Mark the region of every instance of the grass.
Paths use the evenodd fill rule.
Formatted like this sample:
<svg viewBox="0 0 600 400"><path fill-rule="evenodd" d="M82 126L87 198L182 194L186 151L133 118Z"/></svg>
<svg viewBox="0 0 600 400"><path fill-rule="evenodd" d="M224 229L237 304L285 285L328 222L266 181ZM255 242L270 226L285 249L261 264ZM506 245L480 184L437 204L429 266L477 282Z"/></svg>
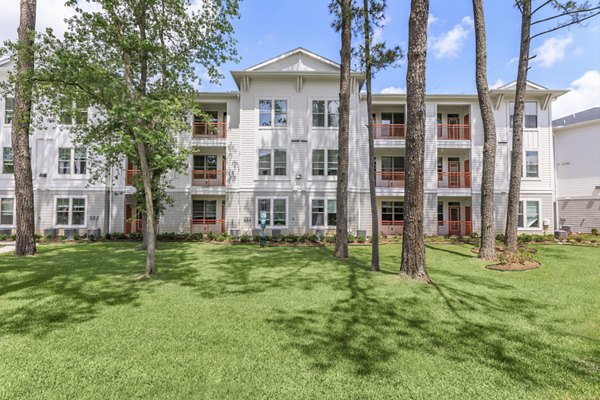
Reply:
<svg viewBox="0 0 600 400"><path fill-rule="evenodd" d="M465 245L427 245L429 271L435 285L425 285L397 278L400 245L382 246L383 274L368 273L369 247L351 247L351 259L343 263L332 259L328 247L269 248L185 243L161 244L158 256L159 274L154 280L139 279L145 259L134 243L42 245L38 256L20 259L8 254L0 255L0 398L15 399L199 398L274 399L594 399L600 392L600 250L566 245L537 246L541 269L523 272L501 272L486 270Z"/></svg>

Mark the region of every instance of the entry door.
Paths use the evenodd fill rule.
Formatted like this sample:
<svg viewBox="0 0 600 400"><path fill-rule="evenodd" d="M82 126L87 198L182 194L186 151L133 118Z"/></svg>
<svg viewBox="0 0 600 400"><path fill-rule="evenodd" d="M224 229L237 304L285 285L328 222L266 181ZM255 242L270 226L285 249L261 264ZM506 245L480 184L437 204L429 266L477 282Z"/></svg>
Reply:
<svg viewBox="0 0 600 400"><path fill-rule="evenodd" d="M465 235L470 235L472 231L471 228L471 207L469 206L465 206Z"/></svg>
<svg viewBox="0 0 600 400"><path fill-rule="evenodd" d="M141 212L130 205L126 205L125 210L125 234L134 233L142 233L142 216Z"/></svg>
<svg viewBox="0 0 600 400"><path fill-rule="evenodd" d="M465 187L469 188L470 186L471 188L470 173L470 160L465 160L464 163L464 167L465 179L464 177Z"/></svg>
<svg viewBox="0 0 600 400"><path fill-rule="evenodd" d="M454 160L450 161L450 159L448 163L449 177L449 187L453 188L457 188L460 187L460 162Z"/></svg>
<svg viewBox="0 0 600 400"><path fill-rule="evenodd" d="M449 234L452 235L460 235L461 231L460 226L461 217L460 219L460 206L449 206Z"/></svg>
<svg viewBox="0 0 600 400"><path fill-rule="evenodd" d="M448 139L452 140L459 139L460 131L460 118L458 114L448 114Z"/></svg>
<svg viewBox="0 0 600 400"><path fill-rule="evenodd" d="M226 202L227 201L223 200L221 206L221 218L220 218L222 222L221 223L221 232L224 233L225 231L225 222L226 218L225 214Z"/></svg>
<svg viewBox="0 0 600 400"><path fill-rule="evenodd" d="M465 114L463 118L464 130L464 135L463 139L468 140L470 139L470 118L469 114Z"/></svg>

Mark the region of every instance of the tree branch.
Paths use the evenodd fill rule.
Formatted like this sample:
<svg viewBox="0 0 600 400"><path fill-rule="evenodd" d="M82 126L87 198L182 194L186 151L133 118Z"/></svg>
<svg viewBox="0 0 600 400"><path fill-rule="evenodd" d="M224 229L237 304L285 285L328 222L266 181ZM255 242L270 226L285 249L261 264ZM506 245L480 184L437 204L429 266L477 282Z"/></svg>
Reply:
<svg viewBox="0 0 600 400"><path fill-rule="evenodd" d="M539 6L534 10L531 13L532 16L538 11L544 7L548 4L552 2L554 0L548 0Z"/></svg>
<svg viewBox="0 0 600 400"><path fill-rule="evenodd" d="M570 22L571 23L566 23L536 34L530 37L533 39L537 37L557 30L576 24L578 24L586 20L594 17L600 14L600 11L579 20Z"/></svg>
<svg viewBox="0 0 600 400"><path fill-rule="evenodd" d="M564 13L550 17L532 22L532 26L533 25L545 22L562 17L567 15L580 14L578 13L591 12L600 9L600 5L596 7L584 10L580 10L568 11ZM572 22L576 23L576 20Z"/></svg>

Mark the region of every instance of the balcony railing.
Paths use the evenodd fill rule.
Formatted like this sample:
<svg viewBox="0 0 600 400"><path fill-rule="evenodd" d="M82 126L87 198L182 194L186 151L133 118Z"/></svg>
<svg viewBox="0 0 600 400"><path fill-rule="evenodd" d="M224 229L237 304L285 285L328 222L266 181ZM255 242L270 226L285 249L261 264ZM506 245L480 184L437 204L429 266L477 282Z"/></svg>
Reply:
<svg viewBox="0 0 600 400"><path fill-rule="evenodd" d="M471 173L451 172L438 172L438 188L471 188Z"/></svg>
<svg viewBox="0 0 600 400"><path fill-rule="evenodd" d="M194 138L207 139L221 139L226 138L227 128L227 123L223 122L193 122L193 134Z"/></svg>
<svg viewBox="0 0 600 400"><path fill-rule="evenodd" d="M398 235L402 234L403 230L404 221L400 220L383 220L379 222L380 228L380 232L383 236L394 235Z"/></svg>
<svg viewBox="0 0 600 400"><path fill-rule="evenodd" d="M142 219L130 219L125 222L125 233L137 233L142 234L143 232L142 223Z"/></svg>
<svg viewBox="0 0 600 400"><path fill-rule="evenodd" d="M466 124L438 124L438 132L437 136L439 140L471 140L470 129L470 125Z"/></svg>
<svg viewBox="0 0 600 400"><path fill-rule="evenodd" d="M128 169L126 172L126 182L127 186L131 186L133 183L133 178L140 173L140 170L138 169Z"/></svg>
<svg viewBox="0 0 600 400"><path fill-rule="evenodd" d="M192 186L225 186L226 175L224 170L192 170Z"/></svg>
<svg viewBox="0 0 600 400"><path fill-rule="evenodd" d="M221 219L222 220L212 219L191 219L191 233L206 233L210 232L217 233L221 233L225 232L225 221Z"/></svg>
<svg viewBox="0 0 600 400"><path fill-rule="evenodd" d="M405 172L398 172L376 171L376 187L385 187L404 188L405 182Z"/></svg>
<svg viewBox="0 0 600 400"><path fill-rule="evenodd" d="M460 236L467 236L471 234L471 221L438 221L438 235Z"/></svg>
<svg viewBox="0 0 600 400"><path fill-rule="evenodd" d="M405 124L374 124L373 126L375 139L383 139L396 140L405 139Z"/></svg>

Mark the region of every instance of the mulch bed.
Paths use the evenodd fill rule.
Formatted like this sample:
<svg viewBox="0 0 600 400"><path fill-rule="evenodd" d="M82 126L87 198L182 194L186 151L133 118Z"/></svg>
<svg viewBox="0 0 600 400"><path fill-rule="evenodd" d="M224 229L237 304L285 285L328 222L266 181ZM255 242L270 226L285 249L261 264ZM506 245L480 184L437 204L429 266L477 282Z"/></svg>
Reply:
<svg viewBox="0 0 600 400"><path fill-rule="evenodd" d="M535 269L539 268L541 264L535 261L526 261L523 263L499 264L490 265L486 266L487 269L499 271L523 271Z"/></svg>

